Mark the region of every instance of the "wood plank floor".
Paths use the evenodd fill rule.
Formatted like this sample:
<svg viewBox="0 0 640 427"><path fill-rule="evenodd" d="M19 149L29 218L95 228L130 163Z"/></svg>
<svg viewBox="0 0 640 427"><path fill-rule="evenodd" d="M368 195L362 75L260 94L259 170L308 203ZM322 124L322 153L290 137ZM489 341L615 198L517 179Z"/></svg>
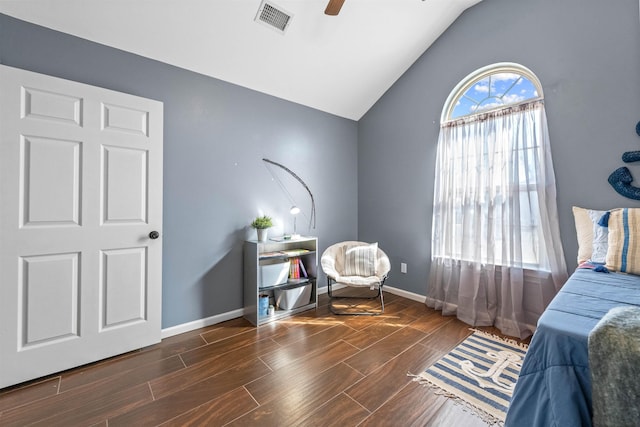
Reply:
<svg viewBox="0 0 640 427"><path fill-rule="evenodd" d="M240 318L169 338L154 346L0 391L0 426L263 426L431 426L464 427L485 426L484 422L451 401L412 381L407 372L420 373L471 334L468 326L453 317L444 317L420 303L385 293L385 313L380 316L337 316L330 313L326 294L321 296L318 308L257 328ZM494 328L482 328L496 334Z"/></svg>

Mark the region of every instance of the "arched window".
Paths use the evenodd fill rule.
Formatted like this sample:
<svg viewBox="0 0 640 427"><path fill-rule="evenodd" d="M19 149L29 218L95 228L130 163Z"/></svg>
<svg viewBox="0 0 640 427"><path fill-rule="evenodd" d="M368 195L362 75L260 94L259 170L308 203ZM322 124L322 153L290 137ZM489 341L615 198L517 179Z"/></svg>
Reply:
<svg viewBox="0 0 640 427"><path fill-rule="evenodd" d="M445 103L441 119L442 123L469 115L503 108L510 105L515 105L538 99L543 99L543 92L539 80L531 71L521 65L508 63L501 63L482 68L469 75L456 86Z"/></svg>
<svg viewBox="0 0 640 427"><path fill-rule="evenodd" d="M450 94L443 108L435 171L432 233L432 261L427 296L427 305L443 309L444 314L457 314L460 319L472 325L495 325L505 334L523 337L531 333L539 315L567 278L566 265L559 235L554 176L542 90L539 80L530 70L518 64L502 63L482 68L463 79ZM534 307L528 307L522 296L529 285L537 287Z"/></svg>

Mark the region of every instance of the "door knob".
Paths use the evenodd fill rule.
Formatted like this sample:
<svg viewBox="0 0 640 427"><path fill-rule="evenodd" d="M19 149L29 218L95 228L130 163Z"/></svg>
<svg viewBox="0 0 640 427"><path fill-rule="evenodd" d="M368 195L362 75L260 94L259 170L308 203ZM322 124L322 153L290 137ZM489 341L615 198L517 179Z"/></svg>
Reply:
<svg viewBox="0 0 640 427"><path fill-rule="evenodd" d="M152 239L157 239L159 236L159 232L157 231L151 231L149 234L149 238Z"/></svg>

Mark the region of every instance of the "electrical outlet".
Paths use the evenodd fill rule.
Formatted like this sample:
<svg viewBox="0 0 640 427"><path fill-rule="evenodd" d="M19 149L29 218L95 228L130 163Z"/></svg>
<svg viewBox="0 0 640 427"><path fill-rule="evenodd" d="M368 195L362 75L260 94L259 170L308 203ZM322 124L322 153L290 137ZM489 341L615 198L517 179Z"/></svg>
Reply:
<svg viewBox="0 0 640 427"><path fill-rule="evenodd" d="M400 272L406 274L407 272L407 264L405 263L401 263L400 268Z"/></svg>

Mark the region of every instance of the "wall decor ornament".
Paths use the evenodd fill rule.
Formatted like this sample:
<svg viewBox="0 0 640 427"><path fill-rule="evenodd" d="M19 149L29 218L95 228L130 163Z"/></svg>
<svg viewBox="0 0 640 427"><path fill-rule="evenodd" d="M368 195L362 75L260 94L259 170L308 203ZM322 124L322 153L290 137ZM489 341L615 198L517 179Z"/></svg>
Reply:
<svg viewBox="0 0 640 427"><path fill-rule="evenodd" d="M612 186L619 194L623 196L631 199L640 200L640 188L630 185L633 180L631 173L627 167L622 167L617 169L609 175L608 181Z"/></svg>
<svg viewBox="0 0 640 427"><path fill-rule="evenodd" d="M295 173L287 167L281 164L271 160L265 158L261 159L268 165L272 165L277 167L287 172L294 178L302 185L309 195L311 200L311 211L310 216L309 229L315 229L316 225L316 217L315 200L313 195L307 184ZM296 205L292 198L290 194L287 190L282 182L270 171L287 196L289 197L294 205Z"/></svg>
<svg viewBox="0 0 640 427"><path fill-rule="evenodd" d="M632 151L628 152L625 152L622 156L622 160L626 163L635 162L640 160L640 151Z"/></svg>
<svg viewBox="0 0 640 427"><path fill-rule="evenodd" d="M632 183L634 179L630 171L627 167L620 167L610 174L608 178L608 181L613 188L621 195L628 198L636 200L640 200L640 187L633 186ZM623 153L622 160L626 163L628 163L640 161L640 151L630 151ZM640 137L640 122L638 122L636 126L636 132Z"/></svg>

